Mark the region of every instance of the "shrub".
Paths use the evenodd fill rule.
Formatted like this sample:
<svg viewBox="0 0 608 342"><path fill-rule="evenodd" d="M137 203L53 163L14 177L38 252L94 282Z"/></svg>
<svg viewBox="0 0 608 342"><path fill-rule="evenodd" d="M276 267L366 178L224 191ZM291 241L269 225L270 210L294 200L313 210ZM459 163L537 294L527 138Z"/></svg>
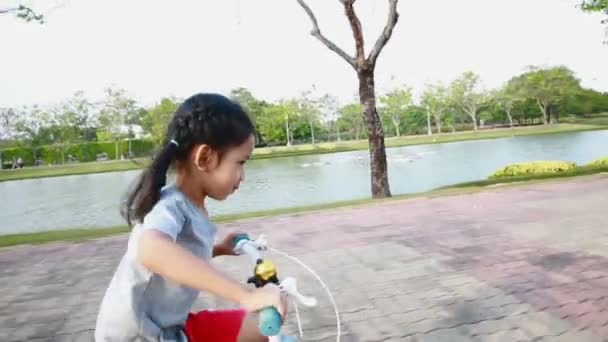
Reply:
<svg viewBox="0 0 608 342"><path fill-rule="evenodd" d="M587 166L598 167L608 167L608 157L602 157L604 158L600 158L593 161L588 164L587 165Z"/></svg>
<svg viewBox="0 0 608 342"><path fill-rule="evenodd" d="M563 172L575 168L577 165L571 162L559 161L535 161L531 162L525 162L512 164L502 168L490 175L489 179L493 179L527 175L546 174Z"/></svg>

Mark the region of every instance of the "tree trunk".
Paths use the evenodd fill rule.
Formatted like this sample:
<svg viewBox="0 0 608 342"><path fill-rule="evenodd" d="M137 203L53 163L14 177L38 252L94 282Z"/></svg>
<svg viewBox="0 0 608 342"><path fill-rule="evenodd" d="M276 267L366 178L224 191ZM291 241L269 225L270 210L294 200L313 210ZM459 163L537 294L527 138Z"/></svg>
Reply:
<svg viewBox="0 0 608 342"><path fill-rule="evenodd" d="M557 121L557 114L555 110L554 111L555 106L551 105L549 105L548 108L548 116L549 120L548 120L550 124L555 124Z"/></svg>
<svg viewBox="0 0 608 342"><path fill-rule="evenodd" d="M437 133L441 133L442 132L441 119L441 114L439 113L434 115L435 122Z"/></svg>
<svg viewBox="0 0 608 342"><path fill-rule="evenodd" d="M427 135L430 136L432 135L431 120L431 113L427 112Z"/></svg>
<svg viewBox="0 0 608 342"><path fill-rule="evenodd" d="M474 129L476 132L478 129L477 121L475 113L471 114L472 113L468 113L472 120Z"/></svg>
<svg viewBox="0 0 608 342"><path fill-rule="evenodd" d="M290 132L289 125L289 119L287 114L286 116L286 132L287 146L291 146Z"/></svg>
<svg viewBox="0 0 608 342"><path fill-rule="evenodd" d="M119 155L118 157L119 151L118 139L116 139L115 142L115 159L118 160L119 160Z"/></svg>
<svg viewBox="0 0 608 342"><path fill-rule="evenodd" d="M377 198L390 197L391 195L388 179L387 161L385 147L384 135L376 107L374 76L373 66L366 63L362 68L358 70L360 101L363 109L364 121L366 125L370 154L371 188L373 198Z"/></svg>
<svg viewBox="0 0 608 342"><path fill-rule="evenodd" d="M511 114L511 110L509 109L508 109L505 111L508 117L511 129L512 127L513 129L513 119Z"/></svg>
<svg viewBox="0 0 608 342"><path fill-rule="evenodd" d="M314 127L312 122L309 122L309 125L311 133L311 139L313 146L315 143L315 138L314 131Z"/></svg>
<svg viewBox="0 0 608 342"><path fill-rule="evenodd" d="M352 57L324 36L319 28L318 22L313 12L304 0L297 0L309 17L313 26L311 34L342 58L357 71L359 83L359 92L360 102L363 108L363 114L367 131L370 153L371 185L373 198L391 197L389 185L384 137L382 125L377 112L375 99L374 70L378 57L390 38L398 19L397 6L398 0L389 0L389 7L388 16L385 26L366 59L361 23L355 12L354 5L355 0L340 0L344 7L344 12L349 22L355 42L355 58Z"/></svg>
<svg viewBox="0 0 608 342"><path fill-rule="evenodd" d="M396 131L396 136L399 137L400 137L400 120L395 118L396 117L391 117L392 120Z"/></svg>
<svg viewBox="0 0 608 342"><path fill-rule="evenodd" d="M255 143L256 145L263 144L264 140L263 141L263 137L260 132L259 126L256 123L255 128Z"/></svg>
<svg viewBox="0 0 608 342"><path fill-rule="evenodd" d="M548 124L548 106L543 103L540 99L537 99L537 103L540 109L543 116L543 124Z"/></svg>

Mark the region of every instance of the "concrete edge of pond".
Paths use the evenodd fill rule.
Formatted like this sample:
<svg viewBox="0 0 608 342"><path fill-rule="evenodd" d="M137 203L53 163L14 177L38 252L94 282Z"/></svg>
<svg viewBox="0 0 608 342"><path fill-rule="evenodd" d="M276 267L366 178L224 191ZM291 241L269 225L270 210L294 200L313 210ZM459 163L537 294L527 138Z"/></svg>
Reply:
<svg viewBox="0 0 608 342"><path fill-rule="evenodd" d="M493 184L481 186L452 187L425 192L394 196L389 198L375 200L371 198L303 207L287 208L261 212L246 213L221 217L211 218L218 224L240 222L245 222L251 220L258 220L271 217L300 216L322 212L346 210L361 207L403 203L403 202L427 200L439 197L464 196L485 191L500 191L532 185L571 182L582 182L608 178L608 172L604 171L599 173L567 177L563 178L549 178ZM13 248L41 245L56 244L76 243L94 239L113 238L123 235L128 234L128 227L113 227L90 229L72 229L5 235L0 235L0 252Z"/></svg>

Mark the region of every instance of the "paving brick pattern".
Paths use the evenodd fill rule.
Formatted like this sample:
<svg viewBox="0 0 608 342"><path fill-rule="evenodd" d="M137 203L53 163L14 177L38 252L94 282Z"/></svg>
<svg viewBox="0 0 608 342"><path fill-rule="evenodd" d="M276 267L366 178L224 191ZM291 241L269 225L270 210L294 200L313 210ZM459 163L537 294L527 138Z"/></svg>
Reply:
<svg viewBox="0 0 608 342"><path fill-rule="evenodd" d="M296 256L316 270L332 290L340 310L342 341L539 341L608 342L608 176L601 175L572 180L489 190L473 194L408 200L321 212L255 219L222 225L221 231L244 230L254 235L265 232L275 247ZM19 246L0 250L0 341L91 341L97 308L114 269L125 248L125 235L77 243L56 243L40 246ZM269 254L277 264L280 276L296 275L301 290L317 296L321 306L311 309L299 308L304 330L304 341L336 341L335 315L322 289L309 273L285 257ZM225 257L217 260L217 266L238 279L245 280L250 267L246 258ZM194 309L232 305L202 294ZM295 312L291 306L286 331L296 333Z"/></svg>

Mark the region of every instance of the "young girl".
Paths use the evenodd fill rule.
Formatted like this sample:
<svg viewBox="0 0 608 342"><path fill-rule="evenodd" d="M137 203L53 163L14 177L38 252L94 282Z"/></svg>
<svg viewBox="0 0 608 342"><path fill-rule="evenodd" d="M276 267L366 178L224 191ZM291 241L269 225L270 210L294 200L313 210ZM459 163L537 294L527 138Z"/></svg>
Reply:
<svg viewBox="0 0 608 342"><path fill-rule="evenodd" d="M213 257L221 255L233 255L231 239L236 235L230 235L215 246L216 228L208 219L205 201L207 197L222 201L237 189L244 176L244 165L251 155L254 145L254 127L249 117L238 104L221 95L213 94L197 94L186 100L179 108L169 123L165 145L150 166L142 174L129 193L122 209L122 214L132 228L126 252L121 260L102 301L96 324L95 338L97 342L149 341L208 342L268 341L258 333L257 321L246 318L247 312L257 311L265 307L274 306L284 316L285 306L277 286L266 286L261 289L247 289L214 269L208 262ZM239 304L243 310L203 311L195 314L189 312L200 290ZM177 171L175 184L165 186L166 173L172 163Z"/></svg>

